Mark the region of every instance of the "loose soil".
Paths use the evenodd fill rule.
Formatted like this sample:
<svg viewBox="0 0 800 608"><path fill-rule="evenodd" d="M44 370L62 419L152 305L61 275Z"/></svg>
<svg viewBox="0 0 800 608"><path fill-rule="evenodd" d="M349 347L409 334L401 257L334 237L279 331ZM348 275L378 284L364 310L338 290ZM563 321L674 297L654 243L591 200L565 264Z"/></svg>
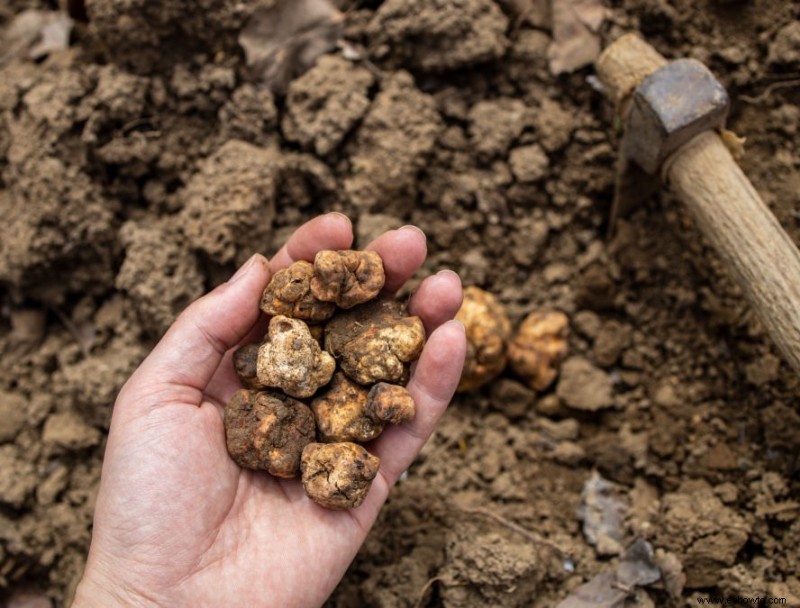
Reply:
<svg viewBox="0 0 800 608"><path fill-rule="evenodd" d="M640 536L678 560L688 577L682 600L653 585L646 591L658 606L683 606L708 595L800 597L800 411L800 385L677 200L664 191L619 224L613 238L606 238L619 132L611 110L587 80L590 70L554 77L547 68L548 28L536 2L402 0L347 2L345 38L367 61L327 56L278 98L250 83L235 38L250 8L232 0L138 2L86 0L90 23L76 28L71 47L37 63L15 59L0 69L0 421L0 596L21 606L22 592L45 594L57 607L68 603L84 565L108 421L116 392L180 309L223 280L253 251L274 252L298 224L334 209L353 217L360 246L385 229L414 222L428 234L430 255L417 280L446 267L497 295L515 323L540 306L562 310L571 317L570 354L557 387L535 395L508 372L483 390L457 396L434 437L397 487L349 572L327 604L331 607L553 606L584 582L617 566L619 552ZM794 241L800 241L800 89L789 85L800 69L800 5L782 0L612 0L602 41L636 29L668 57L693 56L707 63L733 95L730 128L748 139L743 167ZM43 0L12 0L0 6L0 27L25 8L55 8ZM531 19L513 16L511 6L529 6ZM600 483L613 498L586 494Z"/></svg>

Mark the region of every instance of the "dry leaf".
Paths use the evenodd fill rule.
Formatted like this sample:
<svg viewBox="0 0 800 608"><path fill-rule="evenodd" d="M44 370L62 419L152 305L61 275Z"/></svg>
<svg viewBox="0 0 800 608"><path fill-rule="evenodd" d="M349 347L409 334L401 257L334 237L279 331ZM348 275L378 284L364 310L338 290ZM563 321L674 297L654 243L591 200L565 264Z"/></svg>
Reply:
<svg viewBox="0 0 800 608"><path fill-rule="evenodd" d="M615 587L616 579L613 573L604 572L597 575L584 584L577 588L566 598L558 604L557 608L624 608L628 594Z"/></svg>
<svg viewBox="0 0 800 608"><path fill-rule="evenodd" d="M645 586L657 582L661 577L661 572L654 560L654 554L652 545L640 537L626 551L616 570L616 577L619 584L626 588L631 589L637 586Z"/></svg>
<svg viewBox="0 0 800 608"><path fill-rule="evenodd" d="M0 66L4 65L15 58L25 57L34 60L39 59L54 51L65 49L69 46L69 40L73 24L72 19L61 12L30 9L21 12L12 20L3 34L0 46Z"/></svg>
<svg viewBox="0 0 800 608"><path fill-rule="evenodd" d="M629 547L620 561L615 572L601 572L575 590L559 604L557 608L620 608L653 606L653 602L644 590L636 587L651 585L662 579L662 572L656 564L652 544L640 538Z"/></svg>
<svg viewBox="0 0 800 608"><path fill-rule="evenodd" d="M599 555L615 555L621 553L623 548L622 542L624 533L622 528L624 519L628 506L621 487L605 479L595 471L585 483L582 491L581 502L578 515L583 522L583 532L588 542L595 546Z"/></svg>
<svg viewBox="0 0 800 608"><path fill-rule="evenodd" d="M601 50L598 32L605 18L605 9L600 0L552 0L553 40L548 49L548 58L551 73L555 75L576 70L594 62Z"/></svg>
<svg viewBox="0 0 800 608"><path fill-rule="evenodd" d="M343 14L327 0L280 0L270 7L255 12L240 34L239 43L243 48L248 65L254 78L276 93L284 93L290 81L308 70L320 55L334 49L343 31Z"/></svg>

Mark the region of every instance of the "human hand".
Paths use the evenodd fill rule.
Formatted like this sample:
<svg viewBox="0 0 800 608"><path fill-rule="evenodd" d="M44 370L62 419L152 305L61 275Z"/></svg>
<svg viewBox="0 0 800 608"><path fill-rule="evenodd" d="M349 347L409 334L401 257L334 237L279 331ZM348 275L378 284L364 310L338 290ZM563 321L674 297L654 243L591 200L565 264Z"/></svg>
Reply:
<svg viewBox="0 0 800 608"><path fill-rule="evenodd" d="M308 499L299 480L286 480L239 468L228 456L222 419L223 406L240 386L231 362L232 351L240 344L257 341L265 332L266 324L256 305L272 274L299 259L311 260L319 249L349 249L353 239L351 222L339 213L319 217L300 227L270 262L256 254L228 281L187 308L121 390L114 408L96 506L92 543L84 575L78 587L73 608L88 606L208 606L320 606L334 589L363 542L394 483L417 455L450 401L460 377L466 347L463 326L451 320L461 304L461 285L457 274L447 271L425 279L409 302L409 311L423 319L429 338L407 386L417 403L417 416L409 423L389 428L368 448L381 458L381 466L363 505L350 511L327 511ZM408 227L385 233L366 248L380 252L386 269L386 291L394 293L421 266L427 252L423 232Z"/></svg>

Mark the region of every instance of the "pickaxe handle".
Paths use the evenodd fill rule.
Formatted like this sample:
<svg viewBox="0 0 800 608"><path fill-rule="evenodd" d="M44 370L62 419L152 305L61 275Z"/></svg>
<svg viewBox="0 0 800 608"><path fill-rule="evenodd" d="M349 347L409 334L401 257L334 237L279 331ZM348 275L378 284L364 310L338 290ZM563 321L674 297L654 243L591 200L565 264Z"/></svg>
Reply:
<svg viewBox="0 0 800 608"><path fill-rule="evenodd" d="M691 212L701 230L721 257L772 338L795 371L800 373L800 252L761 198L716 132L708 131L696 137L673 154L664 165L663 176ZM627 99L643 78L665 64L666 60L644 41L633 35L626 35L607 48L597 62L597 73L607 92L623 114L627 109Z"/></svg>

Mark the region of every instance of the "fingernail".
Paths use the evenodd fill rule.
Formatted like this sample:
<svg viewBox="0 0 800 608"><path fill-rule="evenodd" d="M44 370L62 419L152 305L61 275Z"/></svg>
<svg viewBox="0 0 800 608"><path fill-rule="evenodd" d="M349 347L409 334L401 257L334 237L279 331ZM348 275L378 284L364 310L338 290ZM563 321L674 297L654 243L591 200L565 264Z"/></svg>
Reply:
<svg viewBox="0 0 800 608"><path fill-rule="evenodd" d="M466 334L466 330L464 324L460 321L456 319L453 319L448 322L456 326L460 327L461 331L465 334Z"/></svg>
<svg viewBox="0 0 800 608"><path fill-rule="evenodd" d="M418 227L414 225L405 225L398 229L399 230L412 230L418 233L425 239L427 239L427 238L424 232Z"/></svg>
<svg viewBox="0 0 800 608"><path fill-rule="evenodd" d="M344 219L345 220L350 224L352 225L352 220L346 215L342 213L335 211L329 213L330 216L337 216Z"/></svg>
<svg viewBox="0 0 800 608"><path fill-rule="evenodd" d="M437 272L435 276L452 276L456 278L459 282L460 284L461 280L460 277L457 273L450 269L444 269Z"/></svg>
<svg viewBox="0 0 800 608"><path fill-rule="evenodd" d="M250 269L254 264L257 256L257 254L254 254L237 270L227 282L228 284L232 284L240 279L248 273Z"/></svg>

